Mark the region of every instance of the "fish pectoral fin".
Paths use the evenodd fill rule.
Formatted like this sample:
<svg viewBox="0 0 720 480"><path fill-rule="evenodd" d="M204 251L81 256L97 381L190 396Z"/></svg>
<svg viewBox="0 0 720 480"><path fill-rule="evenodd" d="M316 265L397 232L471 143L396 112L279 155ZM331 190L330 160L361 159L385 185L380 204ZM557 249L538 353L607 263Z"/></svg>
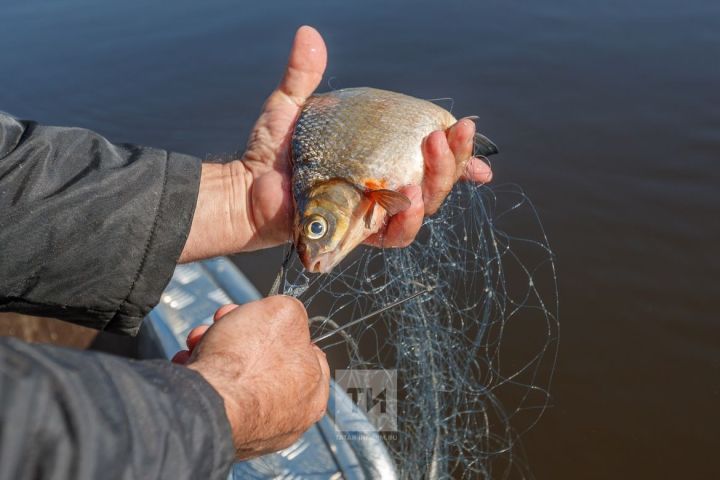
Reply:
<svg viewBox="0 0 720 480"><path fill-rule="evenodd" d="M372 220L374 212L375 207L375 203L371 202L370 206L367 211L364 217L364 221L366 229L370 229L372 225Z"/></svg>
<svg viewBox="0 0 720 480"><path fill-rule="evenodd" d="M411 204L411 202L408 197L401 193L392 190L382 189L369 191L367 194L371 199L374 202L383 207L390 216L394 215L409 208Z"/></svg>

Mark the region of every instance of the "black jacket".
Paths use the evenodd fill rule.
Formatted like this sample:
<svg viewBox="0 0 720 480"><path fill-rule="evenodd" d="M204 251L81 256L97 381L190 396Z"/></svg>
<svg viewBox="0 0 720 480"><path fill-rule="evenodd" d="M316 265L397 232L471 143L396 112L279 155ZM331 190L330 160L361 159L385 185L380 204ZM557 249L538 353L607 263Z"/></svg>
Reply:
<svg viewBox="0 0 720 480"><path fill-rule="evenodd" d="M142 320L157 301L170 278L189 231L199 186L200 161L193 157L130 145L114 145L99 135L83 129L49 127L18 121L0 112L0 311L13 311L66 319L83 325L128 334L136 334ZM198 373L165 361L133 361L102 354L26 344L12 339L0 339L0 479L181 478L222 478L227 475L233 456L231 433L221 397Z"/></svg>

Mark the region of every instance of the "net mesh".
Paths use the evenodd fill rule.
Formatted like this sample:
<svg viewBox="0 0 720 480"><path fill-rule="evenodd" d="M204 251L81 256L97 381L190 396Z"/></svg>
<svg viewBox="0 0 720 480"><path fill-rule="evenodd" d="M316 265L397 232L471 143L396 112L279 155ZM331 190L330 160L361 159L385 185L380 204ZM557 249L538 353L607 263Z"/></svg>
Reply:
<svg viewBox="0 0 720 480"><path fill-rule="evenodd" d="M313 339L396 301L428 288L432 290L323 340L319 345L332 357L333 368L397 370L398 382L398 429L385 439L403 478L530 478L519 441L549 404L548 390L556 359L558 335L558 300L554 258L536 211L521 188L511 185L489 187L459 182L437 214L426 219L415 243L404 249L359 248L327 275L308 275L296 259L290 264L283 291L302 300L310 312Z"/></svg>

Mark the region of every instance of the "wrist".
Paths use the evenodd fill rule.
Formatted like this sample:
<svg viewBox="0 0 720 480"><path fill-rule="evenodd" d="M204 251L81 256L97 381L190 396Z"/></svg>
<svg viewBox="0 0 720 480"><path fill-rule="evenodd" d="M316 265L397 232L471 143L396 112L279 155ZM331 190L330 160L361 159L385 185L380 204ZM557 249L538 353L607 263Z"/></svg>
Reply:
<svg viewBox="0 0 720 480"><path fill-rule="evenodd" d="M252 393L247 391L236 377L222 374L222 368L214 367L203 362L195 362L187 365L187 367L199 373L217 393L223 401L226 415L231 429L236 455L239 459L249 458L256 455L253 448L254 438L259 427L257 415L260 407L256 398Z"/></svg>
<svg viewBox="0 0 720 480"><path fill-rule="evenodd" d="M248 213L248 196L252 179L241 161L236 160L226 163L203 163L197 201L192 223L185 246L178 262L183 263L206 258L238 252L244 249L254 236L253 228Z"/></svg>

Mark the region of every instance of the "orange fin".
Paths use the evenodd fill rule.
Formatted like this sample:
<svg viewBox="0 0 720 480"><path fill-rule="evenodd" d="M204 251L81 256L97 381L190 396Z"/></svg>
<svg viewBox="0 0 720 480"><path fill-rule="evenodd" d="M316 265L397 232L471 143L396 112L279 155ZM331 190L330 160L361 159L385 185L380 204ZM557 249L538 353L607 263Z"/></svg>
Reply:
<svg viewBox="0 0 720 480"><path fill-rule="evenodd" d="M383 207L390 216L394 215L409 208L411 204L411 202L407 196L395 191L384 189L380 189L378 190L372 190L367 193L371 200Z"/></svg>
<svg viewBox="0 0 720 480"><path fill-rule="evenodd" d="M372 202L364 217L365 226L367 229L371 228L371 223L374 212L375 206L375 202Z"/></svg>

